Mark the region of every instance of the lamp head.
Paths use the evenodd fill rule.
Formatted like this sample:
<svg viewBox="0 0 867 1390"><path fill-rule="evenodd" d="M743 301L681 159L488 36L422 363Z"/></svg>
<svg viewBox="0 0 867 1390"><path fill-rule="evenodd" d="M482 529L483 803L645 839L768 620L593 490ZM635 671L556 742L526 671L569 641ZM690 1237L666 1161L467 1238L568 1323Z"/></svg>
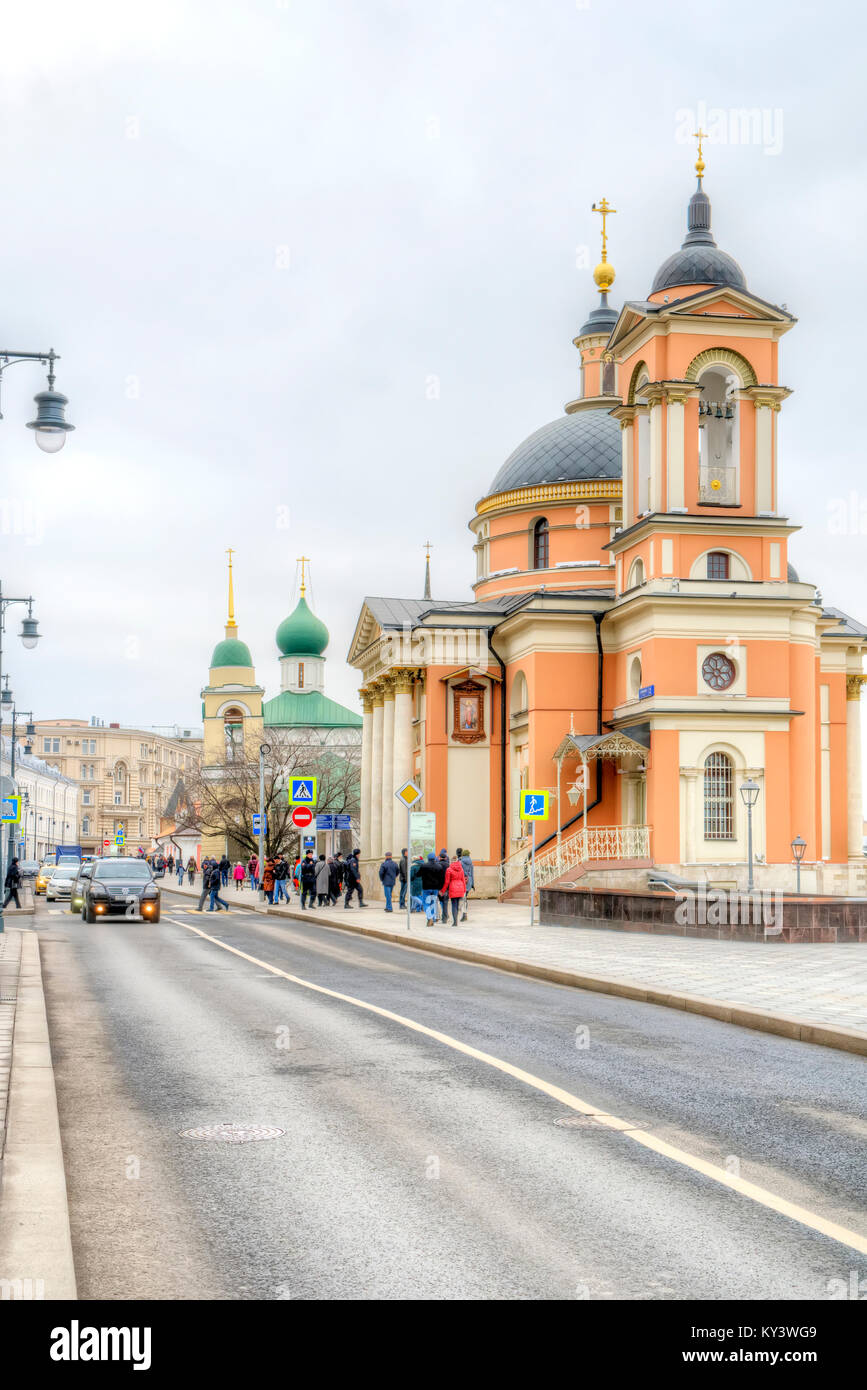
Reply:
<svg viewBox="0 0 867 1390"><path fill-rule="evenodd" d="M741 784L740 791L744 804L750 808L755 805L759 794L760 788L756 782L749 778L745 782Z"/></svg>

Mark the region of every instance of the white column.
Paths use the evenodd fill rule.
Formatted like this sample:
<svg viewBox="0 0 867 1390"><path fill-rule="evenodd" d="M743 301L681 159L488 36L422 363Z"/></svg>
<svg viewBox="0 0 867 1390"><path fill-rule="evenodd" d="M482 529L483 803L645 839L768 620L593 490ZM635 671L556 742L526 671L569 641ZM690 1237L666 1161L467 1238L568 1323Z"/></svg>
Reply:
<svg viewBox="0 0 867 1390"><path fill-rule="evenodd" d="M684 497L685 417L684 398L679 396L668 396L667 403L667 489L666 511L679 510L684 508Z"/></svg>
<svg viewBox="0 0 867 1390"><path fill-rule="evenodd" d="M684 812L684 832L682 837L684 864L696 863L696 786L698 775L698 769L688 768L681 768L680 773L685 783Z"/></svg>
<svg viewBox="0 0 867 1390"><path fill-rule="evenodd" d="M384 690L382 780L382 853L393 850L393 812L396 804L394 796L394 737L395 715L395 690L393 681L388 680Z"/></svg>
<svg viewBox="0 0 867 1390"><path fill-rule="evenodd" d="M755 508L757 514L773 511L773 454L772 445L774 413L772 403L764 401L755 401Z"/></svg>
<svg viewBox="0 0 867 1390"><path fill-rule="evenodd" d="M861 727L861 689L865 679L862 675L847 676L847 775L848 857L863 863L862 840L863 801L862 796Z"/></svg>
<svg viewBox="0 0 867 1390"><path fill-rule="evenodd" d="M630 526L633 520L633 480L632 476L633 460L634 420L631 418L627 420L621 420L622 468L622 525L624 530Z"/></svg>
<svg viewBox="0 0 867 1390"><path fill-rule="evenodd" d="M650 508L653 512L662 510L662 408L658 398L650 401L650 423L649 427L650 443Z"/></svg>
<svg viewBox="0 0 867 1390"><path fill-rule="evenodd" d="M394 743L394 784L396 788L412 777L412 680L409 672L397 672L395 687Z"/></svg>
<svg viewBox="0 0 867 1390"><path fill-rule="evenodd" d="M384 699L382 689L376 689L373 698L373 714L370 807L370 857L377 859L382 856L382 791L383 769L383 711Z"/></svg>
<svg viewBox="0 0 867 1390"><path fill-rule="evenodd" d="M371 696L367 691L362 691L363 703L362 756L361 783L361 804L360 808L361 826L361 851L362 859L370 858L371 834L371 794L372 772L373 716L373 708Z"/></svg>

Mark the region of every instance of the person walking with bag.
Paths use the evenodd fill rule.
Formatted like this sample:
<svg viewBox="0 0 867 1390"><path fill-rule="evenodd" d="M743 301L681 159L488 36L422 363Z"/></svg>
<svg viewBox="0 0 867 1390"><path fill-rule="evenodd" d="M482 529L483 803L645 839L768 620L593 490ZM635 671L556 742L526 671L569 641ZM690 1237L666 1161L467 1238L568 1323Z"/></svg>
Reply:
<svg viewBox="0 0 867 1390"><path fill-rule="evenodd" d="M474 887L474 865L468 849L464 849L458 848L457 855L463 867L466 883L466 893L461 921L467 921L468 901L469 893Z"/></svg>
<svg viewBox="0 0 867 1390"><path fill-rule="evenodd" d="M193 885L196 872L196 860L190 855L187 865L187 873L189 886Z"/></svg>
<svg viewBox="0 0 867 1390"><path fill-rule="evenodd" d="M461 860L456 857L450 864L445 873L444 883L442 893L444 904L451 902L452 920L452 925L456 926L458 922L459 909L466 892L466 880Z"/></svg>
<svg viewBox="0 0 867 1390"><path fill-rule="evenodd" d="M239 862L235 866L233 872L233 877L235 884L236 892L241 891L246 877L246 871L243 863Z"/></svg>
<svg viewBox="0 0 867 1390"><path fill-rule="evenodd" d="M247 865L247 870L253 891L258 891L259 883L259 861L257 855L251 855Z"/></svg>
<svg viewBox="0 0 867 1390"><path fill-rule="evenodd" d="M275 879L273 858L267 857L265 861L262 879L262 887L269 903L273 905Z"/></svg>
<svg viewBox="0 0 867 1390"><path fill-rule="evenodd" d="M406 905L406 900L409 883L408 882L409 874L408 851L402 848L399 864L400 893L399 902L399 909L405 909Z"/></svg>
<svg viewBox="0 0 867 1390"><path fill-rule="evenodd" d="M22 908L19 896L19 889L21 881L21 877L18 858L14 856L10 863L4 882L5 894L2 906L4 910L12 899L14 899L16 908Z"/></svg>
<svg viewBox="0 0 867 1390"><path fill-rule="evenodd" d="M437 897L443 885L445 877L445 870L432 851L420 867L420 872L423 908L428 922L433 924L437 919Z"/></svg>

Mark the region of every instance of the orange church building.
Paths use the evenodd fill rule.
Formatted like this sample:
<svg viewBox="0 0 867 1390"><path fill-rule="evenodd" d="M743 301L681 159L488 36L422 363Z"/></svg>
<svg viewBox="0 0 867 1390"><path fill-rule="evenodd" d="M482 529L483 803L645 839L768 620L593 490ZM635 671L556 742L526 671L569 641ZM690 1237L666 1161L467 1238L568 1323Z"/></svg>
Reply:
<svg viewBox="0 0 867 1390"><path fill-rule="evenodd" d="M615 275L608 258L604 199L602 260L593 275L602 296L573 341L580 358L580 391L561 417L536 431L503 463L470 520L476 570L473 599L365 599L348 658L363 679L362 856L370 889L383 852L399 853L407 834L394 788L412 777L424 791L420 808L436 814L436 847L469 849L476 864L477 892L507 892L526 875L529 826L520 820L520 788L550 788L551 819L536 828L540 884L582 875L584 884L645 888L650 872L744 888L748 877L746 781L757 786L752 821L756 886L771 889L793 887L792 840L805 840L802 880L806 892L867 893L862 837L860 702L867 628L824 601L787 561L788 539L798 528L778 511L777 421L790 391L780 383L779 344L796 319L749 290L740 265L714 243L700 146L697 187L688 203L686 240L658 270L647 297L613 309L607 300Z"/></svg>

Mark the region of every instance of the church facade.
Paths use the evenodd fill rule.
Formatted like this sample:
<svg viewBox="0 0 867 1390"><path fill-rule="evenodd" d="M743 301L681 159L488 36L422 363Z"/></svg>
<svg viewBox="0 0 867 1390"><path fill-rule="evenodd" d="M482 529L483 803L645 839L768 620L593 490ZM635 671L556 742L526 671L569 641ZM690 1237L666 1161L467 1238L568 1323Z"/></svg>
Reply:
<svg viewBox="0 0 867 1390"><path fill-rule="evenodd" d="M526 876L529 826L520 820L520 789L549 788L552 819L537 827L540 883L588 875L587 883L645 887L651 870L718 885L747 886L749 833L758 888L794 887L792 840L804 840L803 889L839 894L867 892L862 836L860 701L867 628L822 597L788 562L788 539L799 528L779 511L777 424L790 392L779 376L779 343L796 322L789 312L752 292L738 263L714 243L700 147L697 186L688 204L686 240L659 269L646 296L615 310L608 301L615 274L607 256L604 200L602 259L594 274L601 298L573 340L580 359L580 391L561 417L531 434L500 467L470 520L476 571L473 600L365 598L348 659L361 673L363 702L362 849L371 886L383 851L399 852L405 837L393 792L404 778L414 777L437 818L437 846L470 848L481 892L507 892Z"/></svg>
<svg viewBox="0 0 867 1390"><path fill-rule="evenodd" d="M202 689L203 746L202 775L216 782L238 776L238 766L258 776L259 745L280 741L285 751L297 751L302 763L309 749L310 768L353 760L361 738L362 716L325 696L325 652L330 638L327 628L307 604L303 569L300 596L293 612L279 624L275 636L281 671L281 693L266 700L264 687L258 684L250 649L240 638L235 616L232 565L230 552L228 617L224 636L212 653L207 686ZM202 853L240 857L236 846L227 843L225 832L202 826ZM357 807L351 808L357 825Z"/></svg>

